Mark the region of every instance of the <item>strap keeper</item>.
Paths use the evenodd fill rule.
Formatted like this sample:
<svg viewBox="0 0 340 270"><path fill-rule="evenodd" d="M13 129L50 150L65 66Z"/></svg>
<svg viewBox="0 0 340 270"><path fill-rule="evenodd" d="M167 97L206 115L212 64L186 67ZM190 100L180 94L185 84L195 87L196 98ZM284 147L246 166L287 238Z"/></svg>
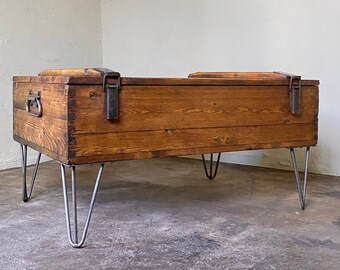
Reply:
<svg viewBox="0 0 340 270"><path fill-rule="evenodd" d="M286 75L289 80L289 96L290 106L290 110L293 115L299 115L301 111L301 76L283 72L274 72L274 73Z"/></svg>
<svg viewBox="0 0 340 270"><path fill-rule="evenodd" d="M94 68L94 70L98 71L101 75L103 78L103 90L105 93L105 103L104 107L106 118L109 120L118 120L119 118L119 99L120 77L120 73L115 71L110 70L105 68ZM115 83L109 82L110 79L115 79Z"/></svg>

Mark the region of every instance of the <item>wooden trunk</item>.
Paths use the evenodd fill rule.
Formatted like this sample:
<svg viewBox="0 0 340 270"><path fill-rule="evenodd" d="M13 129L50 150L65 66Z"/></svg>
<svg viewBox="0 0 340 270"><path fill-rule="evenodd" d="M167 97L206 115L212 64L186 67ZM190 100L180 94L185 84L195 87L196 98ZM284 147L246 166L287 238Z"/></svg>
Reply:
<svg viewBox="0 0 340 270"><path fill-rule="evenodd" d="M15 140L67 165L169 156L236 151L258 149L313 146L317 143L318 115L318 80L301 80L301 113L296 115L291 113L289 92L291 83L286 75L271 73L195 73L186 78L130 78L122 77L113 82L108 78L108 83L119 83L119 115L117 120L108 120L105 115L105 95L101 74L93 70L46 70L38 76L14 76L14 120L13 131ZM29 114L27 110L34 112L35 108L26 109L30 90L35 94L40 93L42 112L40 117Z"/></svg>

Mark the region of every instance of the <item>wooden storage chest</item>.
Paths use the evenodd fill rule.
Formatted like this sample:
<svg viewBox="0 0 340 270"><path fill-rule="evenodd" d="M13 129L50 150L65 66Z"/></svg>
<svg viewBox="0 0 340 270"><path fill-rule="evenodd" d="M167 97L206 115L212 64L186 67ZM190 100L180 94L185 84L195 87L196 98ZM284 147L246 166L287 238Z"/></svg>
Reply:
<svg viewBox="0 0 340 270"><path fill-rule="evenodd" d="M148 158L157 157L272 148L314 146L317 142L318 116L318 80L291 80L288 75L272 73L195 73L186 78L134 78L120 77L118 72L116 78L106 78L106 83L119 86L118 94L117 119L108 120L105 114L106 93L103 84L103 73L93 69L83 70L45 70L37 76L14 76L14 139L64 164L71 165L119 160ZM290 84L301 84L300 98L300 114L293 114L290 109ZM41 115L37 118L37 104L34 100L38 93L41 106Z"/></svg>

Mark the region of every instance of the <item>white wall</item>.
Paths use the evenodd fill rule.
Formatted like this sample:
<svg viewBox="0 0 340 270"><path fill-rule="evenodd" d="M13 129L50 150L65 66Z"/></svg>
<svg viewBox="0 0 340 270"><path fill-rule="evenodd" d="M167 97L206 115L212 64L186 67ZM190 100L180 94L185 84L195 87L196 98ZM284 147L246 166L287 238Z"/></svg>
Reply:
<svg viewBox="0 0 340 270"><path fill-rule="evenodd" d="M12 75L35 75L41 70L48 68L83 67L102 66L101 34L100 11L100 0L36 0L32 1L22 0L0 0L0 170L20 165L20 158L19 145L12 140ZM34 161L35 155L30 155L30 162Z"/></svg>
<svg viewBox="0 0 340 270"><path fill-rule="evenodd" d="M150 0L146 1L134 0L101 0L103 38L103 65L119 71L125 76L185 76L192 71L272 71L277 70L300 74L305 78L321 79L320 91L319 144L312 152L311 163L311 170L320 173L340 175L340 105L339 77L340 63L340 1L304 0L297 1L259 0ZM224 161L278 168L291 169L288 150L275 150L243 152L223 155Z"/></svg>

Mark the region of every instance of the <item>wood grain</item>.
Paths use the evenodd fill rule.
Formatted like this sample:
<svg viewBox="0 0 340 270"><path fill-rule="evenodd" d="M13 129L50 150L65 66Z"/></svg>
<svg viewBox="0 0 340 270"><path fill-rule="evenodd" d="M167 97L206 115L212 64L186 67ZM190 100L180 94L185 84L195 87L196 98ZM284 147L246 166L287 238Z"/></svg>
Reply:
<svg viewBox="0 0 340 270"><path fill-rule="evenodd" d="M222 78L248 80L287 80L287 76L282 74L271 72L198 72L187 75L190 78Z"/></svg>
<svg viewBox="0 0 340 270"><path fill-rule="evenodd" d="M48 150L53 152L60 153L60 156L67 156L67 152L68 148L67 143L67 122L68 121L44 115L40 118L35 117L30 115L25 111L18 109L14 108L14 115L13 132L14 136L19 137L42 147Z"/></svg>
<svg viewBox="0 0 340 270"><path fill-rule="evenodd" d="M289 80L249 80L218 78L155 78L121 77L120 81L122 85L140 85L144 86L149 85L194 85L198 86L211 85L219 86L224 85L284 85L289 85ZM39 83L62 84L68 84L81 85L85 84L94 85L102 85L103 81L102 77L90 77L92 76L84 77L46 76L14 76L13 79L14 82L28 83ZM319 81L315 80L302 80L301 83L303 85L319 85Z"/></svg>
<svg viewBox="0 0 340 270"><path fill-rule="evenodd" d="M23 138L16 135L13 135L13 139L18 142L18 143L27 145L31 148L51 158L64 164L70 164L70 161L68 157L63 153L58 150L58 152L55 152L41 146L41 145L34 143L33 142Z"/></svg>
<svg viewBox="0 0 340 270"><path fill-rule="evenodd" d="M28 83L13 83L13 138L20 143L29 145L32 148L55 159L65 163L68 163L68 147L67 143L68 137L68 123L67 104L68 86L64 84L29 83ZM28 114L26 111L26 102L30 89L34 93L40 92L42 107L42 117L38 118Z"/></svg>
<svg viewBox="0 0 340 270"><path fill-rule="evenodd" d="M108 121L104 116L104 94L101 88L73 86L69 88L72 93L70 100L70 112L73 116L69 126L73 129L73 134L88 133L102 133L170 129L199 128L258 125L268 125L302 123L315 123L317 87L305 86L302 93L301 115L297 116L291 114L289 110L289 95L285 86L275 88L262 86L252 87L236 86L206 87L202 86L198 87L184 86L179 87L169 86L123 86L120 91L120 116L118 121Z"/></svg>
<svg viewBox="0 0 340 270"><path fill-rule="evenodd" d="M70 146L70 150L74 152L70 159L74 161L78 157L88 157L88 161L92 160L93 156L101 155L106 156L112 154L128 154L142 152L171 151L175 152L176 150L183 151L186 149L194 149L207 148L212 149L217 148L213 152L220 151L227 152L232 151L236 148L239 150L247 150L250 146L263 149L267 145L275 144L287 145L291 142L295 142L299 141L302 143L308 141L315 145L317 132L314 124L292 124L290 125L262 126L251 126L197 129L167 130L136 132L108 133L109 134L81 134L75 135L74 144Z"/></svg>
<svg viewBox="0 0 340 270"><path fill-rule="evenodd" d="M14 76L13 78L13 82L16 83L36 83L55 84L68 84L70 79L69 77L57 76ZM99 81L97 78L98 83L99 85Z"/></svg>
<svg viewBox="0 0 340 270"><path fill-rule="evenodd" d="M40 92L41 97L41 101L43 109L43 115L66 120L67 118L67 104L68 86L63 84L57 85L52 84L34 83L27 83L23 84L19 83L14 83L13 88L14 88L13 95L13 107L18 109L25 110L26 106L27 98L31 89L35 93Z"/></svg>
<svg viewBox="0 0 340 270"><path fill-rule="evenodd" d="M150 158L156 158L174 156L196 155L201 154L206 154L222 152L233 152L247 150L273 149L278 148L303 147L312 146L316 146L316 140L312 140L310 141L298 141L277 143L263 144L238 145L225 147L215 147L193 148L170 150L166 150L150 151L131 153L114 153L106 155L101 154L92 156L90 158L86 156L74 156L69 159L68 164L79 164L98 163L108 161L133 160L143 159Z"/></svg>
<svg viewBox="0 0 340 270"><path fill-rule="evenodd" d="M79 77L86 76L101 77L101 73L91 68L84 68L86 69L80 68L74 68L72 69L49 69L41 71L38 75L39 76L63 76L70 77L74 76Z"/></svg>
<svg viewBox="0 0 340 270"><path fill-rule="evenodd" d="M242 80L238 77L233 79L199 78L121 78L120 97L120 117L118 121L108 121L104 115L104 93L102 87L102 78L91 77L40 76L30 77L14 77L14 122L13 127L14 139L31 147L63 163L70 165L97 162L107 162L115 160L134 159L180 155L286 147L311 146L317 144L318 102L318 80L303 81L301 105L302 111L301 115L292 115L289 110L288 81L274 78L258 79ZM29 115L24 111L28 90L40 91L43 110L41 119Z"/></svg>
<svg viewBox="0 0 340 270"><path fill-rule="evenodd" d="M239 79L217 78L134 78L124 77L120 79L122 85L194 85L198 86L211 85L219 86L226 85L236 85L240 86L244 85L249 86L255 86L268 85L272 86L285 85L289 86L289 80L276 80L271 79L265 80L251 79L247 80ZM319 85L319 81L315 80L301 80L301 85Z"/></svg>

